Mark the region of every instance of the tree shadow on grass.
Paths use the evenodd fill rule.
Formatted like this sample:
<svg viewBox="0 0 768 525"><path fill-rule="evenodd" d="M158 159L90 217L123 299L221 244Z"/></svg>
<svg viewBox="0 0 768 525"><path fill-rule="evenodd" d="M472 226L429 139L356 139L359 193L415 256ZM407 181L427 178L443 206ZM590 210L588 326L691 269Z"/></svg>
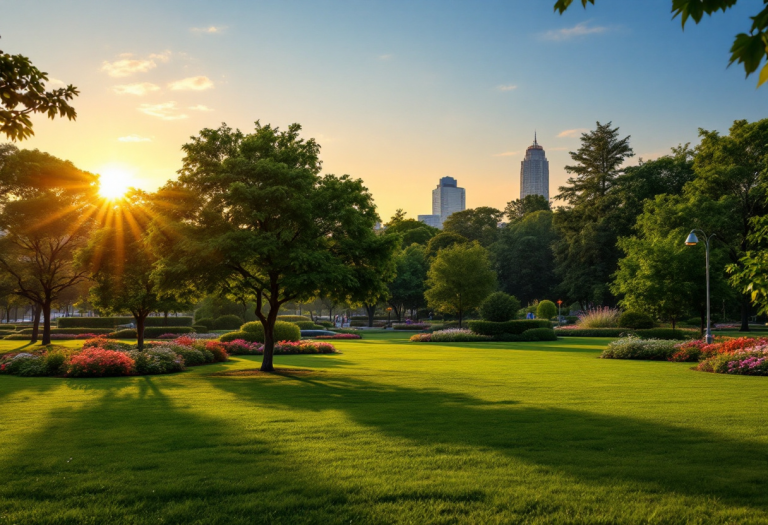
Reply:
<svg viewBox="0 0 768 525"><path fill-rule="evenodd" d="M278 382L236 381L226 378L206 378L214 385L250 403L269 406L274 405L305 411L341 411L355 422L378 432L426 446L445 445L490 450L611 489L620 482L648 495L661 492L713 499L733 505L762 510L762 517L768 520L768 447L763 443L733 439L701 431L625 417L555 408L542 408L519 405L513 401L487 402L467 395L431 389L415 389L375 383L333 375L326 377L290 377Z"/></svg>

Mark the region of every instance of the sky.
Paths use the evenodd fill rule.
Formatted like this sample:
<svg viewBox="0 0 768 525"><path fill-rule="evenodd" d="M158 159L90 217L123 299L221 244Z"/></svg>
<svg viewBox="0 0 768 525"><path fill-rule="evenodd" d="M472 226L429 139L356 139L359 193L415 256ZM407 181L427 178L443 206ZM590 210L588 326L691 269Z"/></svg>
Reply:
<svg viewBox="0 0 768 525"><path fill-rule="evenodd" d="M135 186L152 191L177 174L182 158L181 146L202 129L227 125L248 132L256 120L285 128L295 122L320 143L324 172L363 178L385 220L401 207L411 217L431 213L431 191L442 176L454 176L466 190L468 207L489 206L500 208L519 196L520 163L536 132L550 162L550 192L553 196L569 176L564 169L583 132L609 120L631 139L636 162L661 156L680 143L698 143L698 128L726 132L735 119L757 120L768 116L768 86L756 89L756 76L746 79L740 66L727 67L733 37L749 28L749 18L763 7L760 0L741 0L736 8L682 29L679 19L671 20L670 0L599 0L585 10L576 4L562 16L553 12L554 0L394 0L154 1L0 0L0 50L26 56L51 77L51 88L73 83L82 93L75 101L77 121L34 119L35 137L18 145L46 151L116 183L128 178Z"/></svg>

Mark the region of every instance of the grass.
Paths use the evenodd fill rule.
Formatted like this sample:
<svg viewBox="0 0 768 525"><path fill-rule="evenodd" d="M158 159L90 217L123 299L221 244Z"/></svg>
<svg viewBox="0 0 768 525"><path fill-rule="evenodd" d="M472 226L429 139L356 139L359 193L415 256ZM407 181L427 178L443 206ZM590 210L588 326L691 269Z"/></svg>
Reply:
<svg viewBox="0 0 768 525"><path fill-rule="evenodd" d="M167 376L80 380L0 376L0 523L686 523L768 523L768 383L765 378L707 374L691 371L687 363L596 360L608 340L576 338L547 343L407 343L408 333L366 333L363 340L334 341L343 355L277 356L277 366L310 371L304 374L226 377L211 374L258 367L258 358L244 357ZM0 348L11 350L25 343L2 340Z"/></svg>

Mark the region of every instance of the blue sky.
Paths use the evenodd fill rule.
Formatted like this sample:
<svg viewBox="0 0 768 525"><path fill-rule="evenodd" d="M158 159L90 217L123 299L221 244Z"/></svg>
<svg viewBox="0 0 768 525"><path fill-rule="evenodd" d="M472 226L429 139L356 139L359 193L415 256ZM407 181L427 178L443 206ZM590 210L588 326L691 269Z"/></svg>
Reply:
<svg viewBox="0 0 768 525"><path fill-rule="evenodd" d="M175 174L181 159L180 145L204 127L215 127L224 122L247 131L256 119L283 126L296 121L321 143L325 171L362 177L372 192L385 219L400 206L411 216L430 212L430 192L441 176L454 176L467 191L467 205L500 207L519 195L519 165L535 129L550 161L552 195L567 177L568 151L578 147L579 130L593 128L596 121L613 121L630 140L638 157L655 158L681 142L697 142L698 127L726 132L734 119L756 120L767 116L768 88L756 89L756 78L745 79L740 67L726 68L733 36L749 27L748 15L758 12L763 2L741 0L737 8L681 30L679 19L671 21L670 0L600 0L585 10L577 5L561 17L552 11L554 0L458 1L116 1L0 1L0 49L27 55L53 78L77 85L83 93L77 100L78 122L36 120L36 137L22 145L48 151L107 177L129 174L134 183L151 190Z"/></svg>

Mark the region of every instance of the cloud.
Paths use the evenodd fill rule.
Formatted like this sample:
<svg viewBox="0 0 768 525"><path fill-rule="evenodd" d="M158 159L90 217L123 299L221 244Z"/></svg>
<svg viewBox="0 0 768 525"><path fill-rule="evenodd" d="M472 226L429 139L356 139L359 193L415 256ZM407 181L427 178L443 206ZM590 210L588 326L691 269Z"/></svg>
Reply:
<svg viewBox="0 0 768 525"><path fill-rule="evenodd" d="M57 78L53 77L49 77L48 82L51 85L55 86L59 85L64 86L65 82Z"/></svg>
<svg viewBox="0 0 768 525"><path fill-rule="evenodd" d="M147 142L151 142L152 140L151 138L138 136L139 135L129 135L127 136L120 137L117 139L119 142L132 143Z"/></svg>
<svg viewBox="0 0 768 525"><path fill-rule="evenodd" d="M509 84L505 85L501 85L497 86L498 90L503 92L510 91L517 89L517 85Z"/></svg>
<svg viewBox="0 0 768 525"><path fill-rule="evenodd" d="M196 76L187 78L168 84L168 87L173 90L190 90L199 91L209 89L214 86L213 82L206 76Z"/></svg>
<svg viewBox="0 0 768 525"><path fill-rule="evenodd" d="M126 77L136 73L141 73L146 72L157 67L157 62L168 62L171 55L171 51L164 51L163 53L155 54L150 54L148 58L144 59L134 58L132 53L123 53L118 56L122 59L111 62L104 60L101 70L106 72L113 77Z"/></svg>
<svg viewBox="0 0 768 525"><path fill-rule="evenodd" d="M161 88L154 84L147 82L139 83L120 85L113 86L113 91L118 94L127 94L141 96L151 92L157 91Z"/></svg>
<svg viewBox="0 0 768 525"><path fill-rule="evenodd" d="M604 26L589 26L587 22L581 22L570 28L564 28L557 30L550 30L542 34L541 38L545 40L558 41L568 40L573 38L585 36L593 34L598 34L603 33L609 30L609 28Z"/></svg>
<svg viewBox="0 0 768 525"><path fill-rule="evenodd" d="M585 128L577 128L575 129L569 129L561 132L556 136L561 138L566 137L579 137L583 133L590 131Z"/></svg>
<svg viewBox="0 0 768 525"><path fill-rule="evenodd" d="M378 56L378 59L382 61L389 61L393 59L395 55L391 54L383 54Z"/></svg>
<svg viewBox="0 0 768 525"><path fill-rule="evenodd" d="M156 104L143 104L137 109L142 113L159 118L163 120L179 120L188 118L188 115L179 112L175 102L171 101L171 102Z"/></svg>
<svg viewBox="0 0 768 525"><path fill-rule="evenodd" d="M188 107L189 110L205 112L209 112L214 110L204 105L197 105L195 106Z"/></svg>
<svg viewBox="0 0 768 525"><path fill-rule="evenodd" d="M196 27L190 28L191 32L199 34L219 34L223 32L228 26L210 26L208 27Z"/></svg>
<svg viewBox="0 0 768 525"><path fill-rule="evenodd" d="M509 151L507 152L505 152L492 155L495 157L507 157L516 155L520 152Z"/></svg>

